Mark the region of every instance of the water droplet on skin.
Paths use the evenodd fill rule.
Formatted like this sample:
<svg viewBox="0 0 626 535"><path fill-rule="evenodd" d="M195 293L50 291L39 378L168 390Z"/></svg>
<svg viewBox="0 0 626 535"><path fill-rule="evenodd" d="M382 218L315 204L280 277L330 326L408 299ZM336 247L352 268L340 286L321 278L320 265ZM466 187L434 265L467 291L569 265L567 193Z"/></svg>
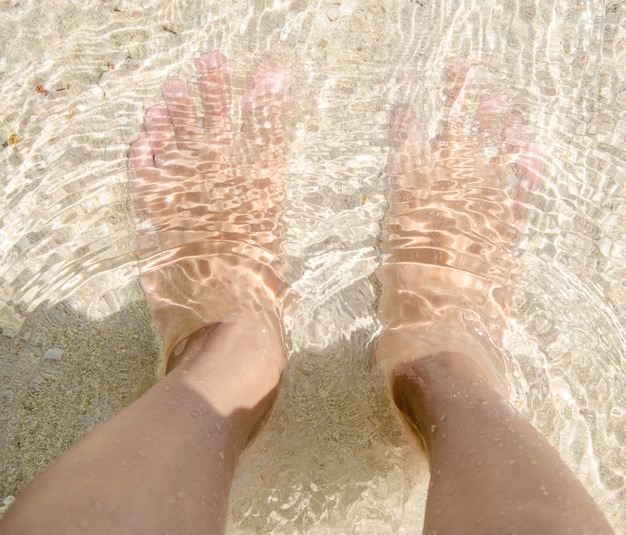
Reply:
<svg viewBox="0 0 626 535"><path fill-rule="evenodd" d="M144 450L140 449L138 452L139 457L144 457L146 456L146 452Z"/></svg>
<svg viewBox="0 0 626 535"><path fill-rule="evenodd" d="M431 425L430 429L433 434L436 431L437 427L436 425Z"/></svg>
<svg viewBox="0 0 626 535"><path fill-rule="evenodd" d="M216 429L219 433L221 430L221 423L217 422L216 421L215 426Z"/></svg>
<svg viewBox="0 0 626 535"><path fill-rule="evenodd" d="M440 417L440 421L445 421L447 417L445 414Z"/></svg>
<svg viewBox="0 0 626 535"><path fill-rule="evenodd" d="M219 454L218 454L221 460L224 460L225 456L223 452L219 452Z"/></svg>
<svg viewBox="0 0 626 535"><path fill-rule="evenodd" d="M193 417L197 417L199 415L199 411L198 411L194 409L194 410L191 411L191 416Z"/></svg>
<svg viewBox="0 0 626 535"><path fill-rule="evenodd" d="M165 386L164 389L167 393L168 392L171 390L171 387L167 386Z"/></svg>

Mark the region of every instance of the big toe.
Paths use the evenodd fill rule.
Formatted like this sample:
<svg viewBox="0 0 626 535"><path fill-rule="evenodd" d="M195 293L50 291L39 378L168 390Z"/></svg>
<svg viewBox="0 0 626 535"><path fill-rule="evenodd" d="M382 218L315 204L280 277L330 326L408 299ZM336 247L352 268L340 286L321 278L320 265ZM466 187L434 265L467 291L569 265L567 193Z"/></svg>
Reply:
<svg viewBox="0 0 626 535"><path fill-rule="evenodd" d="M284 163L287 140L287 126L291 106L290 97L291 78L287 68L275 62L269 62L261 65L254 74L248 79L243 97L244 115L243 131L248 150L252 153L257 155L257 163L262 167L270 168Z"/></svg>
<svg viewBox="0 0 626 535"><path fill-rule="evenodd" d="M205 113L204 128L212 137L214 143L222 141L228 142L232 130L231 113L232 100L231 87L231 76L225 59L220 53L215 51L204 55L195 62L200 76L198 84L203 107Z"/></svg>

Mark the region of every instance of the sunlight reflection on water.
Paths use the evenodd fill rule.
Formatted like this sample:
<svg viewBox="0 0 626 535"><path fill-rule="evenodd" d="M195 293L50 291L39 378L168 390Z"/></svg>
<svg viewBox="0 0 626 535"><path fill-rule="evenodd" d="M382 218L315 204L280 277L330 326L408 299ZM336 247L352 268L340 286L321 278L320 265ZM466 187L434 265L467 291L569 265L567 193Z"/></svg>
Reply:
<svg viewBox="0 0 626 535"><path fill-rule="evenodd" d="M358 528L360 533L404 533L421 520L427 482L425 461L401 437L370 354L378 327L374 319L378 289L374 275L379 259L380 220L384 214L389 115L394 103L414 102L430 138L440 132L445 72L457 59L476 65L478 91L498 94L524 117L542 145L542 182L533 197L529 225L521 242L524 269L507 338L515 403L552 441L617 526L626 529L626 433L624 238L626 95L624 7L614 0L576 2L493 1L484 3L383 0L236 2L164 2L57 2L53 11L33 1L4 2L0 62L0 156L3 185L0 213L0 402L4 427L0 459L5 477L0 495L16 493L37 470L88 428L137 395L153 378L156 356L146 312L133 308L144 299L137 283L136 246L128 205L127 150L141 128L145 110L160 102L163 83L169 76L194 79L193 59L208 50L220 49L231 63L236 95L241 94L246 73L266 58L282 62L292 72L294 114L286 208L290 279L302 298L294 323L294 348L279 405L268 430L241 465L232 495L231 533L323 533ZM92 394L65 394L79 385L87 376ZM59 361L43 358L47 350L66 349Z"/></svg>

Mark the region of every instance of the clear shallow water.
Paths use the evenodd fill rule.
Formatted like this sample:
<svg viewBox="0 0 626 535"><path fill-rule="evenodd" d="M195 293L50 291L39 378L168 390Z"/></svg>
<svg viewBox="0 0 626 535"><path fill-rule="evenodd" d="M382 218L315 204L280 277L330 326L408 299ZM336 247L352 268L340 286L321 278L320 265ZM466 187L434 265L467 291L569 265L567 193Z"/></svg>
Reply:
<svg viewBox="0 0 626 535"><path fill-rule="evenodd" d="M128 206L127 149L141 127L145 110L158 102L166 77L194 78L193 59L206 50L219 49L229 58L237 93L241 93L246 73L263 60L274 59L289 67L293 75L294 127L286 220L293 283L303 298L294 324L294 346L280 402L270 426L240 466L232 496L231 533L414 532L421 523L427 480L427 463L401 437L370 354L377 327L374 318L380 220L384 212L389 113L396 102L414 101L431 136L438 132L446 69L458 59L475 64L480 91L499 93L525 116L543 147L543 180L533 200L529 226L522 245L525 270L516 298L508 344L515 403L550 440L591 491L620 533L626 531L626 420L624 255L626 130L626 15L620 2L425 2L367 0L335 2L187 2L183 8L173 2L4 2L0 8L0 126L2 198L0 205L0 475L1 497L15 493L71 441L133 399L154 380L158 353L137 282L136 248Z"/></svg>

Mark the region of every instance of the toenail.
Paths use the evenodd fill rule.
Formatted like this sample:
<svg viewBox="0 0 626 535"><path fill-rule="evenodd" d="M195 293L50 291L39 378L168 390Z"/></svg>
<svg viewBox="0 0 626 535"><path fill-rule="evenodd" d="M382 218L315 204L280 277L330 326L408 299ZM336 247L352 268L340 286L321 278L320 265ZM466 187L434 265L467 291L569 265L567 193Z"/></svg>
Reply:
<svg viewBox="0 0 626 535"><path fill-rule="evenodd" d="M202 68L212 70L217 68L221 66L223 62L221 54L217 52L211 52L199 58L197 61L198 66Z"/></svg>
<svg viewBox="0 0 626 535"><path fill-rule="evenodd" d="M172 98L178 98L182 97L185 93L186 88L184 82L177 80L171 80L167 82L164 88L164 93L165 97Z"/></svg>
<svg viewBox="0 0 626 535"><path fill-rule="evenodd" d="M150 108L146 114L145 123L147 127L153 126L156 122L157 123L161 122L164 117L167 117L167 112L162 108L160 107Z"/></svg>
<svg viewBox="0 0 626 535"><path fill-rule="evenodd" d="M281 70L273 70L264 74L264 88L269 92L274 93L278 93L283 92L286 87L287 83L287 77L285 73Z"/></svg>

